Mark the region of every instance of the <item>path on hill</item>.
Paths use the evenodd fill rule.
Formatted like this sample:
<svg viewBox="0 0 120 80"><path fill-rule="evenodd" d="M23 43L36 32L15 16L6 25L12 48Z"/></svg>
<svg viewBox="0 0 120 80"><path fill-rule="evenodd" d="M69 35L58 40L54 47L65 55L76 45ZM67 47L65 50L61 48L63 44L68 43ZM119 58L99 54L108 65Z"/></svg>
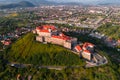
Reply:
<svg viewBox="0 0 120 80"><path fill-rule="evenodd" d="M46 66L38 66L31 64L24 64L18 63L12 62L14 63L8 63L8 65L10 65L12 67L21 68L34 67L40 69L44 68L48 69L61 70L68 68L76 68L85 67L83 66L78 66L80 65L72 66L50 66L52 65Z"/></svg>
<svg viewBox="0 0 120 80"><path fill-rule="evenodd" d="M18 68L22 68L33 67L39 69L45 68L48 69L61 70L69 68L81 68L79 67L88 68L98 66L100 66L108 63L107 58L105 57L103 57L102 60L102 62L98 64L92 62L86 61L86 65L82 66L78 65L74 66L52 66L54 65L43 66L39 65L41 66L37 65L37 66L33 64L25 64L23 63L11 62L7 64L10 65L12 67ZM74 51L67 49L70 51L79 56L80 56L80 54ZM100 57L97 55L96 55L98 59L100 59L102 58ZM103 63L103 58L104 58L105 61ZM101 61L101 60L100 60L100 61Z"/></svg>
<svg viewBox="0 0 120 80"><path fill-rule="evenodd" d="M88 68L98 66L100 66L108 63L108 62L105 56L104 58L106 61L105 62L101 64L97 64L90 62L88 62L86 61L87 64L84 66L77 65L73 66L55 66L51 65L47 66L38 66L31 64L26 64L18 63L12 62L7 64L10 65L12 67L21 68L34 67L38 69L40 69L44 68L48 69L61 70L69 68L81 68L79 67Z"/></svg>

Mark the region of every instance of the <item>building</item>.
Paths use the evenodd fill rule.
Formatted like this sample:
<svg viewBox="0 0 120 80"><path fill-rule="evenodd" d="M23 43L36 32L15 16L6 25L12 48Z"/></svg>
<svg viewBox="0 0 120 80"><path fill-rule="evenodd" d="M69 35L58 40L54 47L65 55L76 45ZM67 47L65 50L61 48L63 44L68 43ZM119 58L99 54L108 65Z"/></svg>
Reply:
<svg viewBox="0 0 120 80"><path fill-rule="evenodd" d="M94 53L94 47L95 45L91 43L87 42L85 42L82 47L83 51L81 54L85 59L90 60L91 60Z"/></svg>
<svg viewBox="0 0 120 80"><path fill-rule="evenodd" d="M59 45L66 47L64 48L72 49L77 43L77 38L73 38L65 35L62 33L57 31L56 27L51 25L50 26L48 25L42 25L44 26L39 26L35 28L37 29L33 31L33 33L37 33L38 35L37 37L36 35L36 40L42 42L46 42Z"/></svg>
<svg viewBox="0 0 120 80"><path fill-rule="evenodd" d="M117 41L119 47L120 44L120 39Z"/></svg>
<svg viewBox="0 0 120 80"><path fill-rule="evenodd" d="M46 29L39 27L36 28L36 33L40 36L47 36L48 37L49 36L50 38L51 34L51 29Z"/></svg>
<svg viewBox="0 0 120 80"><path fill-rule="evenodd" d="M40 26L36 27L36 28L33 32L33 33L37 33L39 35L37 36L36 37L36 41L43 42L45 42L55 44L60 45L68 49L74 50L76 52L80 55L87 60L91 61L94 51L94 47L95 45L91 43L87 42L84 43L82 47L81 46L77 44L77 38L75 38L67 36L61 32L57 31L57 28L55 26L49 25L51 26L47 25L42 25L44 26Z"/></svg>
<svg viewBox="0 0 120 80"><path fill-rule="evenodd" d="M84 50L81 54L83 58L87 59L87 60L91 61L92 57L92 53L88 50Z"/></svg>
<svg viewBox="0 0 120 80"><path fill-rule="evenodd" d="M95 45L91 43L87 42L85 42L82 47L83 50L88 50L92 52L93 50L94 52L94 47Z"/></svg>
<svg viewBox="0 0 120 80"><path fill-rule="evenodd" d="M80 45L76 45L74 48L75 51L81 53L82 51L82 47L81 49Z"/></svg>
<svg viewBox="0 0 120 80"><path fill-rule="evenodd" d="M11 44L11 40L2 40L1 42L5 45L7 46Z"/></svg>

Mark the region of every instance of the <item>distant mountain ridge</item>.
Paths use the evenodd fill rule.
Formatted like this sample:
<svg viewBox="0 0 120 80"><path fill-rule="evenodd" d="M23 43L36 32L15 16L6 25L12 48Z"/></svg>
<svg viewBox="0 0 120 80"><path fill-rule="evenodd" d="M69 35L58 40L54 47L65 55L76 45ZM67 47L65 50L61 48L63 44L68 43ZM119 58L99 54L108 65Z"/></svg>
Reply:
<svg viewBox="0 0 120 80"><path fill-rule="evenodd" d="M78 5L83 3L71 2L58 2L54 1L42 0L4 0L4 1L0 3L1 4L8 4L6 5L13 4L11 5L16 4L22 1L27 1L32 3L37 6L42 5Z"/></svg>
<svg viewBox="0 0 120 80"><path fill-rule="evenodd" d="M0 9L4 9L11 8L24 7L34 7L35 5L28 1L22 1L18 3L15 3L3 5L0 6Z"/></svg>
<svg viewBox="0 0 120 80"><path fill-rule="evenodd" d="M114 4L112 5L116 4L120 4L120 0L79 0L79 2L78 2L75 0L68 0L70 1L66 0L68 1L64 0L0 0L0 3L1 5L6 4L10 4L17 3L23 1L28 1L38 6L41 5L82 5L80 4L84 5L82 4L87 5L98 4L96 5L103 4L112 4L110 5ZM72 1L72 2L71 3L71 1Z"/></svg>

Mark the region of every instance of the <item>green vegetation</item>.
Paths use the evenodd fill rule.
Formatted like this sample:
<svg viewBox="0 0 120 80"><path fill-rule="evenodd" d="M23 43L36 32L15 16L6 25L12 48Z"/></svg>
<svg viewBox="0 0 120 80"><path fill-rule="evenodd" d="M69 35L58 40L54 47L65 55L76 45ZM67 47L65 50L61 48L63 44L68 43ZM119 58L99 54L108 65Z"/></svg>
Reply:
<svg viewBox="0 0 120 80"><path fill-rule="evenodd" d="M108 60L109 61L108 66L109 67L113 69L115 70L113 71L117 71L114 73L120 74L120 66L119 61L120 55L116 48L111 48L106 46L103 41L99 40L100 39L90 37L88 34L80 34L78 35L77 33L71 32L66 33L65 34L73 37L77 37L78 39L78 41L85 42L90 42L96 45L96 47L99 52L99 54L106 56ZM120 79L120 78L117 74L116 76L119 77L119 79L118 80ZM112 80L111 78L110 80ZM116 79L114 79L116 80L118 79Z"/></svg>
<svg viewBox="0 0 120 80"><path fill-rule="evenodd" d="M16 27L16 22L15 24L16 21L12 19L6 18L0 18L0 24L1 28L0 29L0 33L3 33L8 32L15 29ZM13 25L14 25L14 26L13 27Z"/></svg>
<svg viewBox="0 0 120 80"><path fill-rule="evenodd" d="M20 74L25 80L29 79L27 78L30 74L32 76L32 80L120 80L120 64L117 60L120 55L116 50L117 49L110 48L104 45L104 43L97 39L93 38L92 38L86 34L79 34L72 32L68 32L70 33L65 33L70 36L77 37L79 41L84 42L90 42L95 44L100 52L100 54L105 55L107 58L109 62L107 65L105 65L97 67L90 68L86 68L82 65L85 65L85 62L76 55L68 50L60 46L55 45L51 44L43 44L35 41L34 37L36 36L31 33L27 33L29 34L23 36L17 41L7 48L6 50L0 51L0 80L16 80L17 75ZM24 27L28 25L29 24L33 27L34 27L39 24L37 24L35 25L31 23L33 19L37 19L40 18L33 13L31 12L23 12L21 13L17 13L17 15L15 16L3 18L0 18L0 33L12 31L18 27ZM63 66L67 66L69 67L67 68L59 71L57 70L39 69L36 67L40 65L52 65ZM26 63L30 64L34 64L34 66L29 66L26 68L19 68L11 67L8 65L6 64L9 62ZM57 24L55 25L62 28L66 27L71 29L82 30L90 30L92 29L87 29L76 27L71 26L67 24ZM68 66L73 66L74 65L78 65L82 67L76 68L71 68ZM115 32L115 33L120 31L119 29L120 29L118 26ZM0 42L0 50L3 46ZM116 39L117 36L112 36ZM107 30L107 28L104 29L106 29L105 33Z"/></svg>
<svg viewBox="0 0 120 80"><path fill-rule="evenodd" d="M103 33L108 36L114 39L118 39L116 40L120 39L120 26L118 25L112 25L111 23L107 23L103 25L96 30L99 31L101 33Z"/></svg>
<svg viewBox="0 0 120 80"><path fill-rule="evenodd" d="M34 60L32 60L33 57L38 64L42 59L42 64L45 65L50 65L50 64L54 65L66 65L70 64L72 63L70 62L74 61L73 65L77 65L76 62L79 63L80 66L83 62L81 62L79 58L77 56L63 48L62 47L50 44L43 44L34 41L34 35L31 33L28 34L24 36L14 43L12 45L10 48L0 55L3 58L1 59L0 60L0 67L0 79L6 80L11 79L16 80L17 75L19 74L26 79L30 75L32 76L32 80L119 80L120 78L119 73L120 75L120 65L119 65L115 63L114 62L106 52L108 49L109 48L101 48L102 43L96 39L91 38L86 35L77 35L75 36L75 33L66 33L66 34L78 37L78 39L84 42L84 41L88 41L93 42L101 49L99 50L103 49L101 53L107 56L109 60L109 62L107 65L99 66L100 67L86 68L82 67L76 68L67 68L59 71L55 70L42 69L38 69L34 66L25 68L17 68L11 67L7 65L3 64L3 63L7 63L5 59L15 60L19 62L26 63L34 63ZM60 60L56 63L56 61L52 61L56 59L56 55L58 55L57 60ZM36 52L32 54L31 50L35 50L33 52L35 51ZM48 61L43 61L46 59L51 63L46 62ZM28 57L31 57L31 60L28 59ZM28 46L31 46L31 48L29 47L28 49ZM68 61L68 57L69 59L71 61ZM24 47L22 46L26 46L26 48ZM66 60L68 63L66 64ZM41 58L37 58L40 57L41 55ZM62 63L62 64L60 63L61 61ZM24 60L27 59L29 60ZM78 59L77 61L75 60ZM56 52L57 50L57 54ZM69 53L69 57L68 55ZM70 56L71 54L71 58ZM15 57L16 55L16 59ZM65 61L64 59L65 57ZM8 53L5 53L6 52ZM7 55L9 56L6 56ZM72 61L71 60L72 58ZM79 62L80 61L80 64Z"/></svg>
<svg viewBox="0 0 120 80"><path fill-rule="evenodd" d="M24 80L27 80L27 78L30 74L32 76L32 80L119 80L120 78L116 76L119 76L119 72L118 74L117 71L114 70L111 66L107 65L107 66L96 67L92 68L87 68L87 69L82 67L78 68L69 68L62 70L58 71L54 70L42 69L37 69L33 67L30 67L21 69L7 66L7 67L4 72L0 72L0 79L7 80L11 79L16 80L17 75L20 74L22 74L20 75L26 79Z"/></svg>
<svg viewBox="0 0 120 80"><path fill-rule="evenodd" d="M20 13L22 12L10 14L8 16L4 17L0 17L0 34L9 32L14 31L15 31L16 28L23 27L28 27L29 26L36 27L36 25L34 24L32 20L38 18L40 17L38 17L32 12L27 11L29 12L24 12Z"/></svg>
<svg viewBox="0 0 120 80"><path fill-rule="evenodd" d="M35 36L31 33L30 33L26 35L18 40L18 41L11 45L13 46L8 50L8 58L9 58L11 62L29 63L39 65L83 65L84 63L85 62L80 59L79 58L78 56L68 50L67 50L62 47L50 44L44 44L37 42L34 40Z"/></svg>

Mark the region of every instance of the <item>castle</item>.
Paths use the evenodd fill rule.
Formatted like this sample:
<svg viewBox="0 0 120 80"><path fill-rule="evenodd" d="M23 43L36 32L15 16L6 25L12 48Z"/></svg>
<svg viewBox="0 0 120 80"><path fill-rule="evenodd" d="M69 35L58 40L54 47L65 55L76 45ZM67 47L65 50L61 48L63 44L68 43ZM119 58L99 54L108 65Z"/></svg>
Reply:
<svg viewBox="0 0 120 80"><path fill-rule="evenodd" d="M36 27L35 31L34 29L33 32L34 33L38 34L38 36L36 36L36 41L43 42L45 42L55 44L60 45L68 49L70 49L76 52L84 58L90 61L92 60L93 56L94 49L94 45L91 43L85 42L82 46L82 48L78 43L77 45L78 41L77 43L77 38L70 37L65 35L61 32L59 32L55 26L51 25L44 25Z"/></svg>
<svg viewBox="0 0 120 80"><path fill-rule="evenodd" d="M71 49L72 49L73 46L77 44L77 38L73 38L65 35L62 33L57 31L56 27L51 25L42 25L44 26L40 26L36 27L36 32L38 35L36 38L36 40L42 42L46 42L54 44L60 45L66 48Z"/></svg>

